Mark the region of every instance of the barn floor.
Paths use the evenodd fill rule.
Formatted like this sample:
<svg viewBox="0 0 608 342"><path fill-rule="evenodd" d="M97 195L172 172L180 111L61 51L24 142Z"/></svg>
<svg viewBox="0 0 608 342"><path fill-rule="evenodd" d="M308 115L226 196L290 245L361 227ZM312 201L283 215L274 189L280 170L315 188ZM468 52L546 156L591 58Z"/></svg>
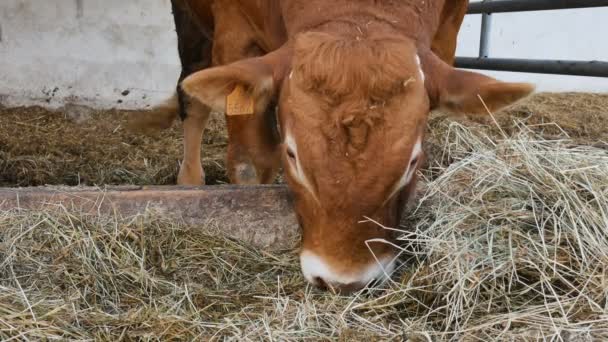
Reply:
<svg viewBox="0 0 608 342"><path fill-rule="evenodd" d="M40 107L0 108L0 186L75 185L131 184L136 185L162 185L175 184L181 158L181 128L177 125L152 137L136 134L125 129L130 112L114 110L106 111L96 111L80 106L72 106L52 111ZM205 134L203 161L209 184L221 184L227 181L224 168L224 153L227 141L222 116L214 115Z"/></svg>
<svg viewBox="0 0 608 342"><path fill-rule="evenodd" d="M50 111L40 107L0 108L0 186L75 185L131 184L138 185L166 185L175 184L181 158L181 131L178 124L154 137L148 137L133 133L125 129L129 111L94 111L78 106L69 106L56 111ZM560 137L565 132L577 142L591 144L608 141L608 95L584 94L540 94L496 117L507 134L513 127L513 119L523 120L531 126L555 121L561 128L544 125L535 128L547 138ZM208 184L221 184L227 182L224 159L227 140L223 118L215 113L205 133L202 157ZM446 119L444 115L434 114L430 122L430 140L426 147L433 164L434 154L443 144L441 125ZM467 124L472 124L495 135L500 133L488 118L456 119Z"/></svg>
<svg viewBox="0 0 608 342"><path fill-rule="evenodd" d="M189 227L151 213L137 218L95 217L64 208L41 212L0 212L0 340L16 339L103 340L336 340L340 341L397 340L533 340L541 338L581 341L607 339L608 234L604 227L608 205L608 95L580 94L540 94L496 117L500 129L488 118L449 118L437 112L431 118L427 147L429 159L425 173L429 193L423 208L407 218L407 261L393 282L351 298L309 288L300 274L296 251L261 251L226 238L208 235L203 227ZM48 184L173 184L181 154L179 125L154 137L143 137L124 130L128 111L93 112L74 106L53 112L38 108L0 109L0 186L26 186ZM206 135L203 155L209 183L226 182L223 160L226 139L221 118L214 118ZM550 165L538 164L549 154ZM563 139L552 144L543 140Z"/></svg>

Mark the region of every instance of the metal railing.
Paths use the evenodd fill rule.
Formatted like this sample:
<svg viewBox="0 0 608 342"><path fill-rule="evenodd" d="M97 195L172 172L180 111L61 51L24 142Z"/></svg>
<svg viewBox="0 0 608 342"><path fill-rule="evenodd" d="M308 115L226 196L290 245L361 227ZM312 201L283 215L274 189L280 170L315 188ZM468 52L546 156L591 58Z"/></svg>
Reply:
<svg viewBox="0 0 608 342"><path fill-rule="evenodd" d="M608 0L486 0L482 2L476 2L469 5L468 14L482 14L479 57L456 57L455 66L461 68L503 71L584 76L608 77L608 62L602 61L541 60L535 59L489 58L490 42L490 33L492 25L492 14L497 13L554 10L585 8L608 7Z"/></svg>

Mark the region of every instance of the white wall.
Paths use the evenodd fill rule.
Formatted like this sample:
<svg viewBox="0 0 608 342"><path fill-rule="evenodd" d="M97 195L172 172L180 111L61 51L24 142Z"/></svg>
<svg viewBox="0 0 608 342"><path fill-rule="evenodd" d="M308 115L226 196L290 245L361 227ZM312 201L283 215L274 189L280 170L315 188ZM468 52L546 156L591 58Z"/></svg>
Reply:
<svg viewBox="0 0 608 342"><path fill-rule="evenodd" d="M490 57L544 59L585 60L595 60L608 61L608 8L596 8L592 9L584 9L493 14L490 49ZM536 83L540 91L565 91L608 92L608 78L580 77L481 71L503 80L524 81ZM468 15L461 29L457 54L461 56L478 56L481 15Z"/></svg>
<svg viewBox="0 0 608 342"><path fill-rule="evenodd" d="M136 108L156 103L168 97L173 91L180 68L176 50L176 40L170 8L170 0L0 0L0 101L7 105L40 104L55 107L67 102L103 107ZM604 36L608 29L608 8L507 14L494 14L491 55L495 57L509 57L555 59L608 60L608 40ZM575 91L608 92L608 79L486 72L499 78L507 80L531 81L538 84L540 91ZM478 48L480 15L467 16L460 38L458 54L462 56L476 56ZM122 96L124 90L130 90L129 96Z"/></svg>
<svg viewBox="0 0 608 342"><path fill-rule="evenodd" d="M169 0L0 0L0 95L8 105L39 103L57 107L67 101L99 107L120 107L134 108L157 102L171 95L176 83L180 68L176 48L176 40ZM130 91L128 96L121 95L126 90Z"/></svg>

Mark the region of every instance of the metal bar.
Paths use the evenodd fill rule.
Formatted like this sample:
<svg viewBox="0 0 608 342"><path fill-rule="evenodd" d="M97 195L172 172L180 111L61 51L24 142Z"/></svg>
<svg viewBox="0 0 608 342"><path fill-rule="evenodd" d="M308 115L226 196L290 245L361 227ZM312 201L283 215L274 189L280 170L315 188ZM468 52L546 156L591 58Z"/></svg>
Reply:
<svg viewBox="0 0 608 342"><path fill-rule="evenodd" d="M482 58L489 58L490 40L490 34L492 23L492 17L491 13L484 13L482 17L481 30L480 40L479 57Z"/></svg>
<svg viewBox="0 0 608 342"><path fill-rule="evenodd" d="M468 14L499 13L512 12L551 10L572 9L583 8L604 7L608 6L608 0L497 0L489 2L477 2L469 4Z"/></svg>
<svg viewBox="0 0 608 342"><path fill-rule="evenodd" d="M608 77L608 62L600 61L578 61L556 60L508 59L510 58L485 58L463 57L457 57L455 65L460 68L489 70L519 72L567 75L602 77Z"/></svg>

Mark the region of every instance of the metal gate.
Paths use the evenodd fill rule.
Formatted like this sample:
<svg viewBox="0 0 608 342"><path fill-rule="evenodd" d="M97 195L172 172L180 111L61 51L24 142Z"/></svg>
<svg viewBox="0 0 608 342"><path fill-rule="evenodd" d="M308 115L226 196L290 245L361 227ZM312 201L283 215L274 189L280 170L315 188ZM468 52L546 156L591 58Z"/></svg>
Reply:
<svg viewBox="0 0 608 342"><path fill-rule="evenodd" d="M461 68L503 71L584 76L608 77L608 62L604 61L539 60L533 59L489 58L489 37L492 24L492 16L495 13L572 9L600 7L608 7L608 0L486 0L482 2L476 2L469 5L468 14L482 14L479 57L456 57L455 66Z"/></svg>

